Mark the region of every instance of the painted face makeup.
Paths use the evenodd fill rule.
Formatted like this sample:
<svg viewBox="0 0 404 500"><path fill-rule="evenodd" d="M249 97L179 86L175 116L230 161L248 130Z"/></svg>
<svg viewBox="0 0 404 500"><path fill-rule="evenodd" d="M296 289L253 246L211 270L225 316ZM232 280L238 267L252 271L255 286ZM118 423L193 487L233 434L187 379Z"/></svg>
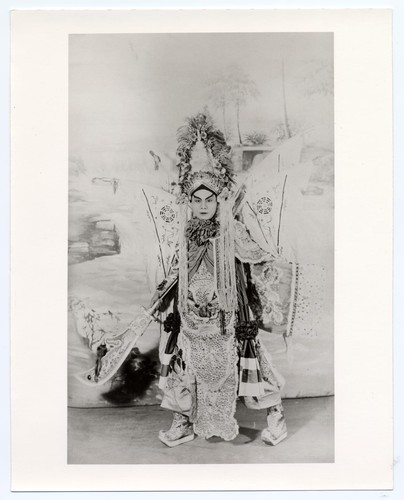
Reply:
<svg viewBox="0 0 404 500"><path fill-rule="evenodd" d="M190 203L193 215L199 219L205 220L209 220L215 215L217 207L217 199L216 195L209 190L203 188L198 190L192 195Z"/></svg>

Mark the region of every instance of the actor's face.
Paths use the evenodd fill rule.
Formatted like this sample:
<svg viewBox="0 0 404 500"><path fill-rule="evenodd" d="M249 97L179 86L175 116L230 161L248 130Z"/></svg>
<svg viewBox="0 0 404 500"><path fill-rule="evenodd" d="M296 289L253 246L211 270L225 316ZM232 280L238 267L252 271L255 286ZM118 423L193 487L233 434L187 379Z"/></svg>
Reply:
<svg viewBox="0 0 404 500"><path fill-rule="evenodd" d="M191 200L191 207L193 215L199 219L205 220L209 220L215 215L217 207L217 196L210 191L206 189L199 189L192 195Z"/></svg>

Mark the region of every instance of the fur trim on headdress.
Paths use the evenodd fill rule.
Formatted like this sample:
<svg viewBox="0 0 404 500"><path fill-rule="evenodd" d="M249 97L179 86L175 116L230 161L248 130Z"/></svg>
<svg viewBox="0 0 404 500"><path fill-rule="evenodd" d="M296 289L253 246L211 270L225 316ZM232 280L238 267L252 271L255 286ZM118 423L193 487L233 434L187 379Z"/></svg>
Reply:
<svg viewBox="0 0 404 500"><path fill-rule="evenodd" d="M219 225L215 218L207 220L203 220L195 218L193 218L188 221L186 229L186 235L189 240L195 241L198 246L202 245L207 242L210 238L214 238L218 233Z"/></svg>

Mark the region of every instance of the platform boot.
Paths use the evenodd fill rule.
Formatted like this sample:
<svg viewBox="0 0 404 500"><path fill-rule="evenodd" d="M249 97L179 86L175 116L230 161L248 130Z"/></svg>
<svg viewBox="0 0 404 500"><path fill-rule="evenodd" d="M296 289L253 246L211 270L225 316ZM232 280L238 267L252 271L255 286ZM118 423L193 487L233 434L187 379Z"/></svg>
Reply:
<svg viewBox="0 0 404 500"><path fill-rule="evenodd" d="M261 439L267 444L276 445L287 437L287 429L285 419L284 417L282 404L280 404L267 408L267 428L264 429L261 434Z"/></svg>
<svg viewBox="0 0 404 500"><path fill-rule="evenodd" d="M161 430L159 433L159 440L169 447L174 447L189 441L193 440L195 436L193 430L193 425L189 421L188 417L178 412L174 412L172 424L169 430L165 431Z"/></svg>

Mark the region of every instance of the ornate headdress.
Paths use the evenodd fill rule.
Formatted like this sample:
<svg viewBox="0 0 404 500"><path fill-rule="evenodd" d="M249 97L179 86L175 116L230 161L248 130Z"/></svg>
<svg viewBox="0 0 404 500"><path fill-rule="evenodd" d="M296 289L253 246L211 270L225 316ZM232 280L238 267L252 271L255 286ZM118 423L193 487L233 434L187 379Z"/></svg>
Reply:
<svg viewBox="0 0 404 500"><path fill-rule="evenodd" d="M230 157L230 153L231 147L227 145L222 132L214 127L211 121L203 113L198 113L195 117L187 118L187 124L177 130L178 146L177 151L179 174L179 184L183 193L190 197L196 189L202 185L206 186L218 196L224 188L230 189L233 182L233 172Z"/></svg>
<svg viewBox="0 0 404 500"><path fill-rule="evenodd" d="M234 234L232 210L233 204L232 188L233 184L233 171L230 156L230 148L227 144L221 131L214 128L213 124L204 113L198 113L195 117L187 118L187 124L179 129L177 135L179 144L177 150L179 174L179 184L181 191L178 200L180 207L180 240L179 255L180 261L179 284L179 308L183 310L187 308L188 282L187 243L185 235L185 231L188 218L188 201L194 192L202 186L217 194L220 232L219 239L218 275L217 282L220 309L229 312L237 309L237 301L234 248Z"/></svg>

